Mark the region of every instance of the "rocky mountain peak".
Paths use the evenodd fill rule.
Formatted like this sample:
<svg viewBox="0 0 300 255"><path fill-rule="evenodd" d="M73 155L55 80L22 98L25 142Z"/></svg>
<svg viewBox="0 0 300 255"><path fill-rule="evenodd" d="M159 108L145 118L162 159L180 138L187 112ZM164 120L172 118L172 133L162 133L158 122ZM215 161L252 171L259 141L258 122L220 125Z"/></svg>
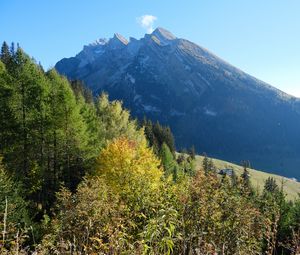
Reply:
<svg viewBox="0 0 300 255"><path fill-rule="evenodd" d="M162 44L167 44L171 41L176 39L177 37L172 34L172 33L165 29L160 27L157 28L153 31L151 35L156 37L160 42Z"/></svg>
<svg viewBox="0 0 300 255"><path fill-rule="evenodd" d="M108 41L108 45L110 49L119 49L124 47L128 44L128 40L120 34L116 33L115 33L113 37L114 38L112 38Z"/></svg>
<svg viewBox="0 0 300 255"><path fill-rule="evenodd" d="M113 41L114 40L118 40L125 45L129 44L128 43L128 40L120 34L118 33L114 33Z"/></svg>
<svg viewBox="0 0 300 255"><path fill-rule="evenodd" d="M168 40L173 40L177 38L177 37L172 34L171 32L163 28L159 27L155 29L152 33L153 36L154 34L157 38L162 39L162 38Z"/></svg>

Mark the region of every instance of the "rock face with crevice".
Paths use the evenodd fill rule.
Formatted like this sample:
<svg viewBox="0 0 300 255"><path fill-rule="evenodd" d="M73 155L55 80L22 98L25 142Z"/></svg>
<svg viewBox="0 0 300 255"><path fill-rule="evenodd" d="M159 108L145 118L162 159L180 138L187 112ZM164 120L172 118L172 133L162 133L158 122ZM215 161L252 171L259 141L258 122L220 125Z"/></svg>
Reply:
<svg viewBox="0 0 300 255"><path fill-rule="evenodd" d="M105 91L109 93L111 99L121 99L126 107L130 109L133 115L139 118L146 116L151 119L170 125L175 135L178 148L189 147L194 144L199 153L205 152L209 155L238 163L242 160L249 159L254 167L300 179L300 131L300 99L291 96L241 71L216 56L207 50L187 40L178 38L168 31L162 28L158 28L151 34L147 34L139 40L132 38L127 41L123 36L116 34L110 40L100 39L89 45L84 47L82 51L74 57L63 59L56 64L55 68L70 79L80 79L96 94Z"/></svg>

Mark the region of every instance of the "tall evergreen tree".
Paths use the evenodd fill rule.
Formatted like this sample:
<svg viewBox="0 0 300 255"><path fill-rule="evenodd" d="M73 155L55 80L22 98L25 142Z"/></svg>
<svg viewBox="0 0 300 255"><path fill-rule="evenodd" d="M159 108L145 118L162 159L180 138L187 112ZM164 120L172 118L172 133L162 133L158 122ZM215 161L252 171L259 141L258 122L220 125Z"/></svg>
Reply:
<svg viewBox="0 0 300 255"><path fill-rule="evenodd" d="M238 178L235 171L232 169L231 182L232 187L237 188L238 184Z"/></svg>
<svg viewBox="0 0 300 255"><path fill-rule="evenodd" d="M189 149L188 153L190 157L194 160L196 156L195 147L193 146Z"/></svg>
<svg viewBox="0 0 300 255"><path fill-rule="evenodd" d="M0 115L0 153L4 156L11 151L11 147L15 141L15 135L14 137L16 126L16 121L14 115L13 109L14 101L14 92L12 84L12 80L6 69L6 67L0 59L0 110L1 108Z"/></svg>
<svg viewBox="0 0 300 255"><path fill-rule="evenodd" d="M175 144L174 137L172 133L170 128L167 126L161 126L159 122L156 122L154 125L151 120L147 120L145 117L141 125L145 128L145 134L150 146L153 147L154 151L158 156L159 154L163 144L165 143L169 148L173 155L175 155Z"/></svg>
<svg viewBox="0 0 300 255"><path fill-rule="evenodd" d="M81 81L77 80L74 80L70 82L72 88L77 98L80 96L82 96L83 97L85 102L89 104L93 103L94 101L93 95L91 90L86 87Z"/></svg>
<svg viewBox="0 0 300 255"><path fill-rule="evenodd" d="M203 157L204 157L203 159L202 166L206 176L209 172L209 160L206 153L203 153Z"/></svg>
<svg viewBox="0 0 300 255"><path fill-rule="evenodd" d="M5 65L9 65L11 63L12 57L8 44L4 41L1 48L1 60Z"/></svg>
<svg viewBox="0 0 300 255"><path fill-rule="evenodd" d="M84 173L83 172L83 161L85 157L86 145L87 145L86 128L83 117L80 114L80 108L77 104L76 99L70 86L67 80L59 75L54 70L50 70L47 75L52 84L50 94L50 98L51 140L52 142L51 149L53 156L52 164L54 180L54 184L55 186L59 185L58 180L62 178L66 186L70 188L71 190L75 188Z"/></svg>
<svg viewBox="0 0 300 255"><path fill-rule="evenodd" d="M265 181L264 190L264 191L272 193L279 191L279 188L277 184L275 179L272 177L267 177L269 178Z"/></svg>
<svg viewBox="0 0 300 255"><path fill-rule="evenodd" d="M170 176L168 175L174 174L174 169L176 169L176 162L173 155L170 150L168 146L164 143L163 143L160 154L160 156L162 163L165 174L165 176Z"/></svg>
<svg viewBox="0 0 300 255"><path fill-rule="evenodd" d="M249 161L244 161L242 162L243 168L243 172L241 176L242 179L243 191L248 194L252 194L253 192L253 191L250 180L250 174L248 169L250 165Z"/></svg>

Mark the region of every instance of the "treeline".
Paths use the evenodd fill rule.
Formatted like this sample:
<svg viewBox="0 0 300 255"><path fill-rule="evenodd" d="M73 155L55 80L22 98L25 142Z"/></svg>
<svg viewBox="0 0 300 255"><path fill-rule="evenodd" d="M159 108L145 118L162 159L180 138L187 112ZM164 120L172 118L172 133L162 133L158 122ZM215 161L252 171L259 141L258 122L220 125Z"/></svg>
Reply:
<svg viewBox="0 0 300 255"><path fill-rule="evenodd" d="M130 114L119 101L110 102L107 95L103 94L96 98L78 81L70 82L53 70L46 71L18 47L10 46L3 42L0 59L0 153L1 157L0 172L0 227L2 235L0 242L0 254L7 254L109 254L300 254L300 201L287 201L281 187L271 178L266 181L264 191L260 194L253 189L246 165L243 176L219 176L211 160L205 158L202 168L196 169L195 153L192 147L187 153L176 154L174 138L170 129L145 119L141 124L130 118Z"/></svg>

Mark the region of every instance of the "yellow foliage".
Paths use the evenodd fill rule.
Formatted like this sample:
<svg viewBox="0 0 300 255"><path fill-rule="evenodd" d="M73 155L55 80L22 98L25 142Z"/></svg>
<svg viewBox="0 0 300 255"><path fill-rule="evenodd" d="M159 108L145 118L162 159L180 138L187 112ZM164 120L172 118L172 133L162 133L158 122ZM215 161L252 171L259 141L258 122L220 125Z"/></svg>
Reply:
<svg viewBox="0 0 300 255"><path fill-rule="evenodd" d="M130 190L137 185L150 189L154 189L159 186L161 175L162 177L162 171L160 168L160 162L155 156L150 148L148 148L145 140L138 143L135 141L128 140L127 138L119 138L112 141L100 154L97 161L98 164L97 173L104 178L111 185L118 190L127 191L125 190Z"/></svg>

